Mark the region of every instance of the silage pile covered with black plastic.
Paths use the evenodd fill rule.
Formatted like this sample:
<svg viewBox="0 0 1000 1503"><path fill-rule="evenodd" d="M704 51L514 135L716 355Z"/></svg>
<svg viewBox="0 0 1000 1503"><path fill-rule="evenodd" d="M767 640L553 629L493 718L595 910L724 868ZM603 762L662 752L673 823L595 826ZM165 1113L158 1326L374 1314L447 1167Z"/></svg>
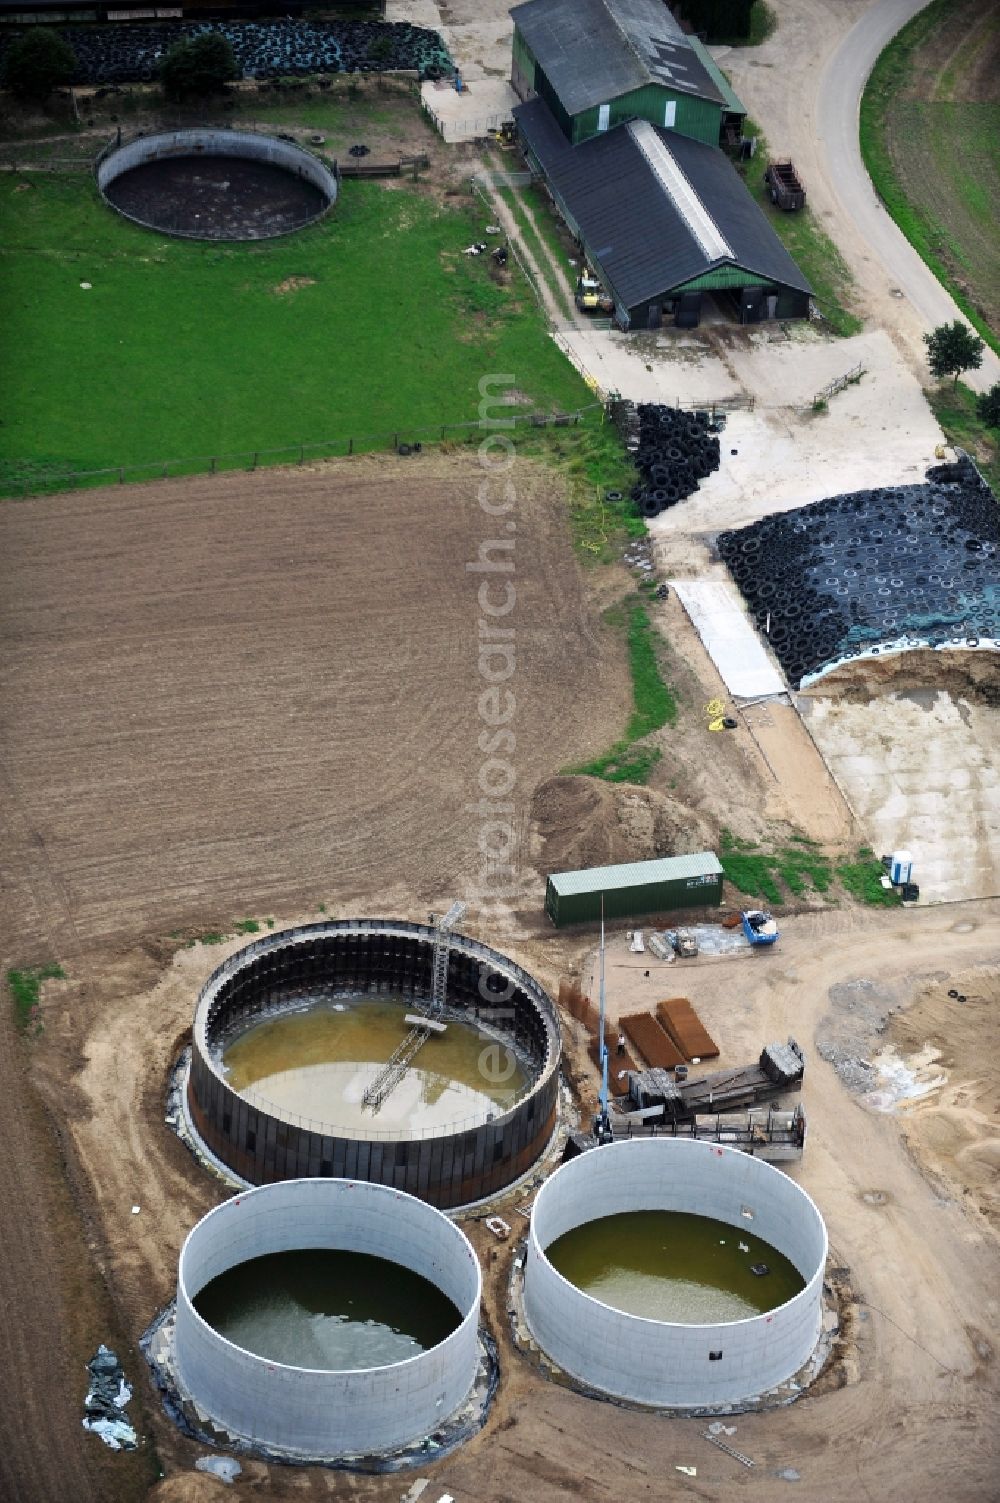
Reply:
<svg viewBox="0 0 1000 1503"><path fill-rule="evenodd" d="M861 656L918 648L1000 648L1000 510L995 496L968 459L928 470L925 483L842 495L718 535L718 549L746 600L755 623L768 639L792 687L837 664Z"/></svg>
<svg viewBox="0 0 1000 1503"><path fill-rule="evenodd" d="M154 81L163 58L177 42L208 32L220 32L230 41L242 77L265 79L345 72L417 70L422 78L449 77L454 68L440 33L405 22L319 22L278 19L269 21L160 23L74 27L61 33L76 55L77 66L71 83L103 85ZM0 39L0 59L14 35Z"/></svg>

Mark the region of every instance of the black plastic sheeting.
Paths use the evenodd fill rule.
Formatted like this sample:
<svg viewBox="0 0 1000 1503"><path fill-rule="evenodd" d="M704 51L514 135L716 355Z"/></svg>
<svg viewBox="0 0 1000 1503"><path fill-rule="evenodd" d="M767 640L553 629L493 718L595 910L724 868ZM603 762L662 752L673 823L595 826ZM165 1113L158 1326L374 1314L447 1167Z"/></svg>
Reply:
<svg viewBox="0 0 1000 1503"><path fill-rule="evenodd" d="M962 648L1000 646L1000 510L995 496L968 458L927 470L925 483L842 495L718 535L718 549L793 687L841 662L858 657L924 646Z"/></svg>
<svg viewBox="0 0 1000 1503"><path fill-rule="evenodd" d="M661 404L637 404L630 402L617 402L612 405L612 414L642 479L632 488L631 497L640 515L650 519L694 493L700 481L720 467L720 445L718 435L725 420L713 420L708 410L688 412Z"/></svg>
<svg viewBox="0 0 1000 1503"><path fill-rule="evenodd" d="M450 76L455 69L438 32L406 23L355 22L327 23L286 20L269 22L169 23L142 25L101 25L68 30L61 33L76 55L78 66L71 83L101 85L152 81L163 58L180 39L218 31L230 40L237 66L244 78L270 78L329 73L417 70L423 79ZM0 59L14 36L0 40Z"/></svg>

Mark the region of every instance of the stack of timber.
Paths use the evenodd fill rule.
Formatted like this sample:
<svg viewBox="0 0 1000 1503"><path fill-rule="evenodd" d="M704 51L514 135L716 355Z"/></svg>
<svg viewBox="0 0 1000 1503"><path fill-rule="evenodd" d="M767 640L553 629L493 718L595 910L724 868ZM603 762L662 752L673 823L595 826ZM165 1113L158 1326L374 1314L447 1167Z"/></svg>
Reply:
<svg viewBox="0 0 1000 1503"><path fill-rule="evenodd" d="M656 1011L658 1020L678 1049L685 1060L717 1058L720 1050L707 1032L689 1000L683 996L659 1002Z"/></svg>
<svg viewBox="0 0 1000 1503"><path fill-rule="evenodd" d="M624 1016L620 1019L620 1027L634 1047L645 1060L648 1066L664 1069L670 1069L684 1062L685 1056L677 1047L675 1042L654 1017L647 1013L637 1013Z"/></svg>

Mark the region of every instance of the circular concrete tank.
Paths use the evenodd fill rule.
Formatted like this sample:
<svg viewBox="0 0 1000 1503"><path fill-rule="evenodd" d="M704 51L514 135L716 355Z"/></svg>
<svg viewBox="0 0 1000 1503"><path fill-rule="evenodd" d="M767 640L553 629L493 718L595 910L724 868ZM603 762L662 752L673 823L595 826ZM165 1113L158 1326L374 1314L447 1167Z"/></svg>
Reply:
<svg viewBox="0 0 1000 1503"><path fill-rule="evenodd" d="M100 155L95 169L98 188L108 206L141 226L174 236L204 240L239 241L272 238L298 230L324 216L338 197L337 173L316 156L294 143L247 131L208 128L181 129L144 135Z"/></svg>
<svg viewBox="0 0 1000 1503"><path fill-rule="evenodd" d="M244 1192L210 1212L192 1229L180 1253L173 1361L180 1391L221 1430L270 1450L306 1457L333 1458L394 1450L438 1429L470 1393L477 1370L481 1271L474 1250L462 1231L438 1211L415 1198L383 1187L350 1180L297 1180ZM193 1301L212 1280L240 1263L270 1254L311 1249L347 1250L389 1260L430 1280L457 1308L461 1322L441 1343L417 1355L389 1366L343 1371L294 1368L252 1354L223 1337L198 1314Z"/></svg>
<svg viewBox="0 0 1000 1503"><path fill-rule="evenodd" d="M221 965L207 981L197 1002L185 1110L194 1135L225 1168L250 1185L309 1176L361 1179L403 1190L442 1208L452 1209L487 1198L520 1178L540 1156L555 1129L561 1037L555 1007L539 984L514 962L465 935L450 934L445 1018L480 1035L486 1069L498 1046L515 1054L527 1084L510 1106L485 1103L477 1114L430 1127L402 1122L387 1130L381 1111L366 1112L345 1125L330 1117L307 1119L250 1088L239 1090L227 1078L223 1055L229 1044L263 1021L301 1013L312 1005L329 1007L332 999L401 998L412 1007L422 1008L431 994L435 928L394 920L348 919L277 932L249 944Z"/></svg>
<svg viewBox="0 0 1000 1503"><path fill-rule="evenodd" d="M566 1372L588 1386L637 1403L664 1407L724 1408L763 1393L787 1380L810 1358L820 1335L822 1286L827 1253L827 1231L815 1203L794 1182L769 1164L733 1149L694 1140L655 1138L634 1140L593 1149L559 1168L536 1196L531 1220L524 1284L525 1316L536 1343ZM560 1274L546 1256L546 1249L565 1233L588 1222L625 1213L656 1210L677 1211L713 1219L738 1229L746 1228L784 1254L805 1281L804 1287L783 1305L752 1318L711 1325L669 1323L626 1314L583 1292Z"/></svg>

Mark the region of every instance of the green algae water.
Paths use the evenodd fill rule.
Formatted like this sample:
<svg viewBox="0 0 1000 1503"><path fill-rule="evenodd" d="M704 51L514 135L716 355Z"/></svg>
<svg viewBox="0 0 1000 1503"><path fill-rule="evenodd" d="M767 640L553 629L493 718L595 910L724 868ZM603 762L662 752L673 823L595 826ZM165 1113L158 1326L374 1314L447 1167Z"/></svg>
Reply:
<svg viewBox="0 0 1000 1503"><path fill-rule="evenodd" d="M387 1365L411 1358L443 1341L461 1322L459 1310L432 1282L398 1264L374 1256L341 1250L295 1250L258 1257L233 1267L209 1282L193 1300L197 1311L216 1331L238 1346L270 1361L308 1369L355 1370Z"/></svg>
<svg viewBox="0 0 1000 1503"><path fill-rule="evenodd" d="M782 1305L802 1289L805 1281L791 1262L770 1245L746 1231L709 1218L672 1211L647 1211L603 1217L570 1230L545 1249L548 1260L571 1283L604 1303L629 1314L659 1321L687 1324L728 1322L752 1317ZM750 1269L765 1264L768 1273L756 1276Z"/></svg>
<svg viewBox="0 0 1000 1503"><path fill-rule="evenodd" d="M512 1051L481 1034L474 1026L448 1020L445 1034L431 1036L421 1047L403 1077L375 1114L361 1103L366 1088L410 1030L404 1016L416 1010L414 1004L398 998L349 998L316 1004L266 1020L251 1027L225 1047L222 1062L228 1082L236 1091L252 1090L253 1096L280 1110L341 1130L376 1128L380 1131L444 1128L452 1124L484 1122L492 1112L509 1110L530 1084L528 1073Z"/></svg>

